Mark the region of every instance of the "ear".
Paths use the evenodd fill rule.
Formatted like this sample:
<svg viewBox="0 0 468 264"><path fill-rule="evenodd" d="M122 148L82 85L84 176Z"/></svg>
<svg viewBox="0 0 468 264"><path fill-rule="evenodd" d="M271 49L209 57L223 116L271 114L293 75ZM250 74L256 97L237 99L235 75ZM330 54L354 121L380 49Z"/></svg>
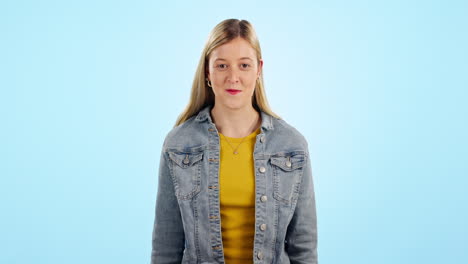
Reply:
<svg viewBox="0 0 468 264"><path fill-rule="evenodd" d="M210 73L208 67L206 67L205 72L205 77L209 79L210 75Z"/></svg>
<svg viewBox="0 0 468 264"><path fill-rule="evenodd" d="M261 72L262 74L263 66L263 61L261 58L258 64L258 72L257 76L260 76Z"/></svg>

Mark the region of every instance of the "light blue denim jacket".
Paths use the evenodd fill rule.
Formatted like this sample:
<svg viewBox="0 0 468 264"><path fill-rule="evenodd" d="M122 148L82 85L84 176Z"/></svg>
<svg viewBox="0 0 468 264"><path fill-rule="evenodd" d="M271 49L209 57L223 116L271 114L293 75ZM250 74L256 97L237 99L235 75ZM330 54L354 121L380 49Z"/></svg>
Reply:
<svg viewBox="0 0 468 264"><path fill-rule="evenodd" d="M220 141L216 127L211 118L210 111L212 106L208 105L197 114L169 132L164 141L160 161L156 209L152 240L151 264L174 263L198 263L205 264L224 263L221 227L219 193ZM285 121L261 112L261 132L257 135L254 149L255 187L255 226L253 263L317 263L317 226L315 198L308 144L303 135Z"/></svg>

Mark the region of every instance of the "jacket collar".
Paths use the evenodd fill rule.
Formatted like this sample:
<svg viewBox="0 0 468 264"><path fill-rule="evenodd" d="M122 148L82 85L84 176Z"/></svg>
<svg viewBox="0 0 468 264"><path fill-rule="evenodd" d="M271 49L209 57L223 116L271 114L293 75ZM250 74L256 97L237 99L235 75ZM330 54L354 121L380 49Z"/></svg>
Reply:
<svg viewBox="0 0 468 264"><path fill-rule="evenodd" d="M213 106L211 105L207 105L201 110L200 110L195 119L197 121L201 122L207 120L207 119L212 123L210 112ZM262 127L267 130L273 130L272 116L271 116L266 113L262 111L260 111L262 121L261 126Z"/></svg>

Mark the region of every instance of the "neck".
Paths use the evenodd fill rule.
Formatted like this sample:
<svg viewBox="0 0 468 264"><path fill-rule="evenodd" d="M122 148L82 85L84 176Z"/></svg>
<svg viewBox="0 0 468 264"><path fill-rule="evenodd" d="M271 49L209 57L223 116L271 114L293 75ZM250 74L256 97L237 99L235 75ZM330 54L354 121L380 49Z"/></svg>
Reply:
<svg viewBox="0 0 468 264"><path fill-rule="evenodd" d="M218 131L227 137L240 138L244 137L252 133L261 126L261 117L259 113L250 105L247 107L235 109L225 107L221 106L215 104L215 105L211 111L211 115L212 119L215 124Z"/></svg>

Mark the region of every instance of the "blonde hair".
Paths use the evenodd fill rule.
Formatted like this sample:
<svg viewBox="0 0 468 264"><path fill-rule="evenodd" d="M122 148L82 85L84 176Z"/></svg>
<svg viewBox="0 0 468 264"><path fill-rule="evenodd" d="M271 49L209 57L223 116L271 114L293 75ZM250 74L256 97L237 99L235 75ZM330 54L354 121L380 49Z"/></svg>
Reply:
<svg viewBox="0 0 468 264"><path fill-rule="evenodd" d="M217 24L210 33L201 55L192 85L191 93L189 103L178 117L174 127L183 123L196 114L207 105L214 105L215 96L211 88L207 85L206 78L206 74L208 71L208 59L214 49L238 37L240 37L249 42L256 52L258 65L262 57L260 45L253 26L247 20L231 19L226 19ZM276 118L282 119L270 109L265 93L263 77L263 71L261 71L260 76L257 81L252 100L252 106L258 111L262 111Z"/></svg>

